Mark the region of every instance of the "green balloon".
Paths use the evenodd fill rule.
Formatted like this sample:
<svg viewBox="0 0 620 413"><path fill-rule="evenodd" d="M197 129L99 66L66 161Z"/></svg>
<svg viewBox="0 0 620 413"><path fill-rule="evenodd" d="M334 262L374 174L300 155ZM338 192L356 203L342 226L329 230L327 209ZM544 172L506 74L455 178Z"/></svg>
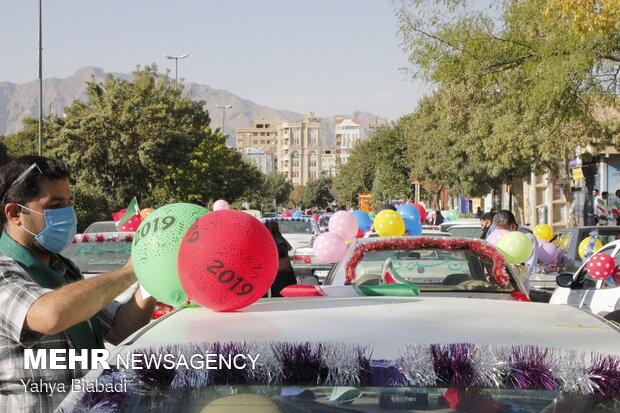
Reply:
<svg viewBox="0 0 620 413"><path fill-rule="evenodd" d="M376 215L374 211L370 211L368 214L371 219L373 219L377 216Z"/></svg>
<svg viewBox="0 0 620 413"><path fill-rule="evenodd" d="M183 237L192 224L205 214L211 212L207 209L197 205L185 203L174 203L157 209L146 218L135 233L132 245L132 259L135 273L142 286L154 297L159 301L172 306L178 306L184 303L188 298L182 287L178 277L177 262L178 251Z"/></svg>
<svg viewBox="0 0 620 413"><path fill-rule="evenodd" d="M450 214L450 216L452 220L456 220L456 219L460 218L460 211L459 213L458 209L453 209Z"/></svg>
<svg viewBox="0 0 620 413"><path fill-rule="evenodd" d="M524 262L529 258L532 253L532 241L523 233L515 231L507 233L500 238L497 244L497 248L504 256L507 262L511 264L519 264Z"/></svg>

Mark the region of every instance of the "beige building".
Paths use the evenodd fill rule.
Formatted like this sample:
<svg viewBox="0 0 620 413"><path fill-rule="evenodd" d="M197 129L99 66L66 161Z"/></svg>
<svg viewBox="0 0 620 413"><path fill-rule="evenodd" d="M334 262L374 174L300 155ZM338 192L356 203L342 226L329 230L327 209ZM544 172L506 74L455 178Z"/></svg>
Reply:
<svg viewBox="0 0 620 413"><path fill-rule="evenodd" d="M308 181L318 178L321 173L321 154L320 119L311 112L297 122L288 122L277 119L256 121L253 128L240 128L236 130L236 147L248 160L248 148L255 148L249 151L255 153L261 149L266 152L271 148L273 155L273 171L283 173L293 185L305 185Z"/></svg>
<svg viewBox="0 0 620 413"><path fill-rule="evenodd" d="M338 166L336 162L336 155L334 150L323 150L321 156L321 176L331 177L336 176L338 172Z"/></svg>

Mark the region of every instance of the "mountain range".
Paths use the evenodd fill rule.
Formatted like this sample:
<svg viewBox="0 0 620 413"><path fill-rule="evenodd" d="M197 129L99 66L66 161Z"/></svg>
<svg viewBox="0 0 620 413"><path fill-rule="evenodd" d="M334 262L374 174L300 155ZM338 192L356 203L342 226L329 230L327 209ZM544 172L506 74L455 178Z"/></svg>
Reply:
<svg viewBox="0 0 620 413"><path fill-rule="evenodd" d="M282 109L276 109L260 105L221 89L217 89L191 82L184 82L185 90L192 99L206 101L205 108L210 113L212 129L222 128L222 110L215 105L233 105L226 112L225 132L229 137L227 144L234 145L235 128L253 127L256 120L267 119L280 119L291 122L298 121L304 114ZM7 81L0 82L0 136L18 132L23 128L22 119L29 116L37 117L39 112L38 93L38 81L37 80L17 85ZM49 113L59 116L75 99L86 100L86 82L92 80L103 81L108 74L103 69L94 67L84 67L75 72L72 76L61 79L51 78L43 79L43 112L46 117ZM321 118L321 135L324 148L333 147L335 139L335 118L339 116L361 120L362 138L366 138L371 125L384 123L383 118L361 110L350 114L337 114L333 116ZM116 78L130 79L133 75L120 73L109 73Z"/></svg>

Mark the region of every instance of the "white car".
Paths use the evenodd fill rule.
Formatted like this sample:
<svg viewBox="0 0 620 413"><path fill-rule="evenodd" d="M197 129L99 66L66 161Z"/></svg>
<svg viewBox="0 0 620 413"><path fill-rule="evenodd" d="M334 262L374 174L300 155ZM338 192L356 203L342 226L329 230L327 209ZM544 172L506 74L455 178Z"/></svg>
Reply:
<svg viewBox="0 0 620 413"><path fill-rule="evenodd" d="M581 266L574 274L561 274L556 279L559 286L553 293L549 302L552 304L566 304L587 310L600 316L605 316L612 312L620 310L620 287L610 278L603 280L596 280L590 277L587 272L587 260ZM610 254L614 259L616 266L620 265L620 240L616 240L605 245L594 255L601 254Z"/></svg>
<svg viewBox="0 0 620 413"><path fill-rule="evenodd" d="M465 411L456 405L450 410L452 396L467 397L468 411L518 412L561 411L612 411L619 390L606 385L606 380L620 374L617 363L609 362L620 356L620 330L609 324L582 330L571 325L601 325L601 318L568 306L551 306L547 304L445 297L327 297L262 299L248 307L234 312L219 312L197 307L182 308L148 325L113 350L105 365L89 372L82 382L101 385L106 383L121 386L107 393L72 392L59 407L64 412L83 412L98 408L102 411L204 411L309 411L332 412L419 411ZM562 409L564 403L579 406L581 410ZM483 409L492 402L495 410ZM612 409L595 410L609 405Z"/></svg>
<svg viewBox="0 0 620 413"><path fill-rule="evenodd" d="M289 256L293 256L296 248L310 244L314 236L320 233L318 225L314 219L306 217L274 217L270 218L265 218L261 219L262 224L268 221L277 221L281 233L284 237L291 245L294 248L289 252Z"/></svg>

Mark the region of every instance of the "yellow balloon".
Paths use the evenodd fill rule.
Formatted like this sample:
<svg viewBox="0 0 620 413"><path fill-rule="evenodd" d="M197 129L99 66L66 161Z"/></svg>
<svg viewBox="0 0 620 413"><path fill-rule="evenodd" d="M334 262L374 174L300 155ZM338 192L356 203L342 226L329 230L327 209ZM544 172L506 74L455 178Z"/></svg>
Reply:
<svg viewBox="0 0 620 413"><path fill-rule="evenodd" d="M583 259L585 255L587 246L590 241L590 237L585 237L580 243L578 249L579 256ZM601 241L597 239L592 253L596 252L597 251L602 248L603 245L602 245Z"/></svg>
<svg viewBox="0 0 620 413"><path fill-rule="evenodd" d="M404 221L400 215L396 211L390 210L383 210L376 215L374 222L374 228L377 233L382 237L393 236L400 236L404 234L405 230L405 225Z"/></svg>
<svg viewBox="0 0 620 413"><path fill-rule="evenodd" d="M549 225L545 224L538 224L540 225L536 225L533 231L533 235L537 238L542 239L548 241L553 237L553 230Z"/></svg>

